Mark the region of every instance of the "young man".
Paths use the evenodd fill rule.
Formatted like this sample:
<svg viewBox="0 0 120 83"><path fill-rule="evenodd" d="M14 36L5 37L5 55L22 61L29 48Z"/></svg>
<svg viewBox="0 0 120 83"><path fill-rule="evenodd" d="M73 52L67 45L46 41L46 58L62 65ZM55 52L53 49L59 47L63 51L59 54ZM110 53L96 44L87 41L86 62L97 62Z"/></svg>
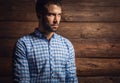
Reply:
<svg viewBox="0 0 120 83"><path fill-rule="evenodd" d="M57 30L58 29L61 18L62 8L61 1L59 0L38 0L36 3L36 10L39 21L39 25L38 28L36 28L34 32L30 34L24 36L18 40L15 46L13 62L13 71L14 69L13 76L14 74L13 79L14 83L78 83L76 72L75 59L74 50L72 45L70 41L63 37L55 33Z"/></svg>

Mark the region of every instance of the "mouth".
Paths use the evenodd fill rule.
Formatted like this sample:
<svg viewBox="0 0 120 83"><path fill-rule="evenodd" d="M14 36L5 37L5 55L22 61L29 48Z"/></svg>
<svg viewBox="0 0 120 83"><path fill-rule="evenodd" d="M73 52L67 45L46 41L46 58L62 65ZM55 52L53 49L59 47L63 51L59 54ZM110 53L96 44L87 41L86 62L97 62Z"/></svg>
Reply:
<svg viewBox="0 0 120 83"><path fill-rule="evenodd" d="M52 27L58 27L57 23L56 25L52 25Z"/></svg>

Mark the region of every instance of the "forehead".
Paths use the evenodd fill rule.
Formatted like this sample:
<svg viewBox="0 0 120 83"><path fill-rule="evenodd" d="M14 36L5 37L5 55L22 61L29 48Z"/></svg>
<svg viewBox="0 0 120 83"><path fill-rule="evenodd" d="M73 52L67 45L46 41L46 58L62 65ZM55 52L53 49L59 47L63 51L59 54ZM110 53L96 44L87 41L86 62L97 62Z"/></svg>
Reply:
<svg viewBox="0 0 120 83"><path fill-rule="evenodd" d="M55 4L51 4L46 7L48 11L48 12L55 13L61 13L62 11L62 10L61 6Z"/></svg>

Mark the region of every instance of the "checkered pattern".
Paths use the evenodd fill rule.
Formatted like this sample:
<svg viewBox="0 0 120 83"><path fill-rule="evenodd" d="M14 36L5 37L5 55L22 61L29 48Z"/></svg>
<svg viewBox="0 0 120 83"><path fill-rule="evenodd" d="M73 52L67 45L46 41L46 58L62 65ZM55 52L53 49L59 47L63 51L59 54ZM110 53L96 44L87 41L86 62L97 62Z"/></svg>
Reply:
<svg viewBox="0 0 120 83"><path fill-rule="evenodd" d="M13 68L14 72L13 73L14 79L14 83L78 83L77 77L76 74L75 58L74 54L74 50L72 44L65 38L55 33L54 34L49 42L48 40L47 40L44 35L43 35L36 29L33 33L26 35L18 40L15 46L13 61Z"/></svg>

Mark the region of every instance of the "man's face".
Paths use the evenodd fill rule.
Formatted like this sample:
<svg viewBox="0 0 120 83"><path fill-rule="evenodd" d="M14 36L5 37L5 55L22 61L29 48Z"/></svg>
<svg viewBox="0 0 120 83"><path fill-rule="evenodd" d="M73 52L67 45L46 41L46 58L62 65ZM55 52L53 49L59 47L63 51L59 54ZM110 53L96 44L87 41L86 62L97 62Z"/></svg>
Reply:
<svg viewBox="0 0 120 83"><path fill-rule="evenodd" d="M47 6L47 12L44 17L42 21L43 21L43 26L45 30L45 31L52 32L56 32L59 26L59 25L61 18L61 13L62 11L60 6L53 4L49 4L51 5Z"/></svg>

